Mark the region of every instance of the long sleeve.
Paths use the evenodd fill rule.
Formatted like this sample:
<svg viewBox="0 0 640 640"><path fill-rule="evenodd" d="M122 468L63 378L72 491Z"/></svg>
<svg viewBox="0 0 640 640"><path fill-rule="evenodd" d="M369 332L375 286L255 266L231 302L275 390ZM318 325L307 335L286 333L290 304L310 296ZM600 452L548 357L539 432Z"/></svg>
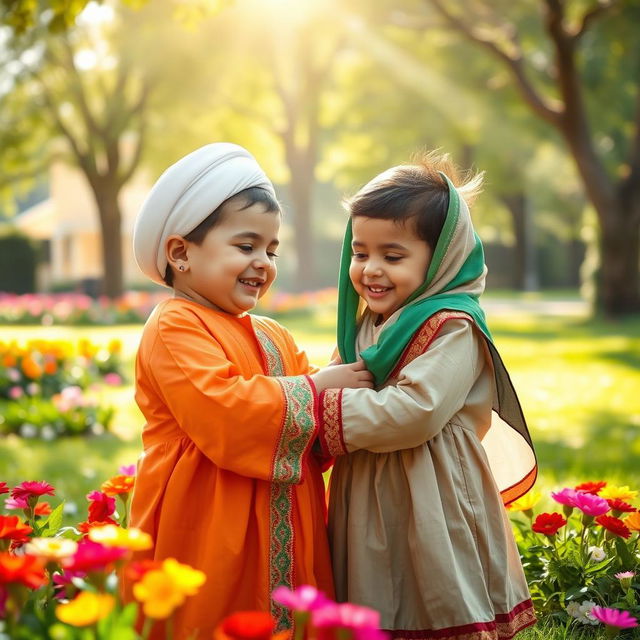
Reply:
<svg viewBox="0 0 640 640"><path fill-rule="evenodd" d="M312 382L306 375L293 376L241 375L238 366L228 358L223 347L202 324L187 315L170 311L162 314L158 321L157 335L146 362L140 363L175 422L203 453L219 467L250 477L284 483L301 482L303 461L316 434L317 424L315 409L316 395Z"/></svg>
<svg viewBox="0 0 640 640"><path fill-rule="evenodd" d="M428 349L405 366L400 372L397 382L378 391L367 389L328 390L322 393L320 399L321 442L325 451L338 455L362 449L382 453L416 447L433 438L462 407L480 372L483 355L479 340L469 322L462 319L453 319L444 323Z"/></svg>

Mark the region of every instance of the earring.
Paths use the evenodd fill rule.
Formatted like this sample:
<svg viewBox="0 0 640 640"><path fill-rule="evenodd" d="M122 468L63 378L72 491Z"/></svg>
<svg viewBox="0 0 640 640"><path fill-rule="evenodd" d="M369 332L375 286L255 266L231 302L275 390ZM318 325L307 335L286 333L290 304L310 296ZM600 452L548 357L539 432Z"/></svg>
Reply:
<svg viewBox="0 0 640 640"><path fill-rule="evenodd" d="M184 265L180 265L179 268L180 271L184 271L185 269Z"/></svg>

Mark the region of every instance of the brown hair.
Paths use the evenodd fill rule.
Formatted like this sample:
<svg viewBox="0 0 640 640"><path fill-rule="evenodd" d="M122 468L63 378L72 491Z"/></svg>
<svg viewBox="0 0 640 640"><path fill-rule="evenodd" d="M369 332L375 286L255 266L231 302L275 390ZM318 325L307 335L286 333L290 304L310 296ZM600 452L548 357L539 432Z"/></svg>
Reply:
<svg viewBox="0 0 640 640"><path fill-rule="evenodd" d="M377 176L363 187L351 198L346 201L346 207L351 216L360 216L390 220L403 224L410 220L414 222L417 236L426 242L434 250L446 218L449 201L449 186L440 172L446 174L467 203L471 203L480 192L484 173L462 173L445 153L429 152L413 158L411 163L394 167Z"/></svg>

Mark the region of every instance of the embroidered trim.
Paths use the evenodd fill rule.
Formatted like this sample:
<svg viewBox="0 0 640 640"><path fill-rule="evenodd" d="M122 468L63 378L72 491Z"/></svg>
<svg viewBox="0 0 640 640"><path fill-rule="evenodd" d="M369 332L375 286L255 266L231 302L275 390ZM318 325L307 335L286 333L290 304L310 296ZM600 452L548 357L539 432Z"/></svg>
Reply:
<svg viewBox="0 0 640 640"><path fill-rule="evenodd" d="M328 389L323 391L320 397L320 424L321 444L327 455L334 457L346 454L347 452L343 437L342 420L342 401L343 389Z"/></svg>
<svg viewBox="0 0 640 640"><path fill-rule="evenodd" d="M525 628L534 624L536 620L533 606L530 599L516 606L510 613L502 614L496 614L494 622L476 623L435 630L393 630L389 632L394 640L509 640Z"/></svg>
<svg viewBox="0 0 640 640"><path fill-rule="evenodd" d="M401 370L417 357L423 354L427 349L437 334L442 325L448 320L453 319L467 319L472 321L471 317L464 313L451 311L443 311L435 314L428 319L419 329L414 335L402 354L398 363L388 378L396 378Z"/></svg>
<svg viewBox="0 0 640 640"><path fill-rule="evenodd" d="M294 496L293 484L301 482L304 456L316 432L316 394L311 380L306 376L285 377L285 367L281 352L271 337L264 330L255 330L264 359L267 374L278 378L285 402L285 406L279 440L272 464L272 478L270 495L269 595L280 585L294 589L294 549L295 533L293 524ZM275 619L277 631L290 629L292 625L292 612L271 600L271 613Z"/></svg>

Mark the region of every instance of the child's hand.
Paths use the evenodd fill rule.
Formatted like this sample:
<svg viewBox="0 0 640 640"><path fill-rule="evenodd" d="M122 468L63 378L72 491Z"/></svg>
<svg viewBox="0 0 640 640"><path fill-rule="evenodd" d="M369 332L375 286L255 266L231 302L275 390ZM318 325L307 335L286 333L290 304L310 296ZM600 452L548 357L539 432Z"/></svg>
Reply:
<svg viewBox="0 0 640 640"><path fill-rule="evenodd" d="M318 392L322 391L329 388L373 388L373 376L366 368L364 362L357 362L350 364L333 364L319 371L311 376Z"/></svg>

